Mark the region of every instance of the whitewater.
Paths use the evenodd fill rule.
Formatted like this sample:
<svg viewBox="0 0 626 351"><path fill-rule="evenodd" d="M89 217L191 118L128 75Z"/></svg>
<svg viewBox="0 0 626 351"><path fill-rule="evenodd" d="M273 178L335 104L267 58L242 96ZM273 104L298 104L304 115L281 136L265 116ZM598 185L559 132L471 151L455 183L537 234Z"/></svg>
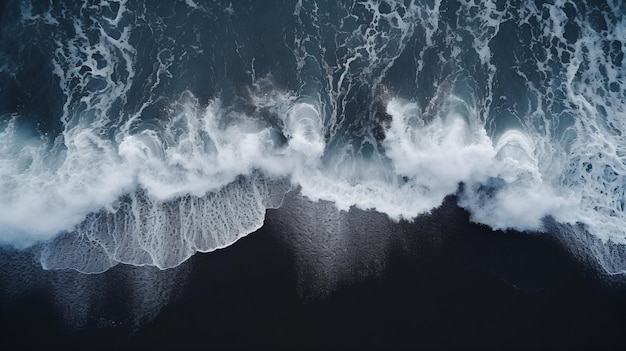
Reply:
<svg viewBox="0 0 626 351"><path fill-rule="evenodd" d="M118 264L175 268L197 252L207 252L226 247L263 226L266 210L281 207L285 193L294 191L313 201L330 201L343 212L353 207L384 213L395 221L410 221L439 207L447 196L454 195L473 221L501 231L549 232L573 246L584 246L608 274L626 274L626 140L622 134L626 129L626 4L619 2L556 1L548 5L524 1L310 1L264 2L180 1L164 3L124 0L84 2L7 1L0 10L0 245L36 251L43 269L72 269L87 273L100 273Z"/></svg>

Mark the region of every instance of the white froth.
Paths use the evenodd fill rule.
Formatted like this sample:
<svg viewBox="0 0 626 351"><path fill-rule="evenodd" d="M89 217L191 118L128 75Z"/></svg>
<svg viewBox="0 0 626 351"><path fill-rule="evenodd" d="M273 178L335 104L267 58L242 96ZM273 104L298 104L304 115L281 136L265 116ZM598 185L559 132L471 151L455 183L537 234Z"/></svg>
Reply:
<svg viewBox="0 0 626 351"><path fill-rule="evenodd" d="M293 156L296 157L301 157L310 165L315 165L324 152L325 144L322 133L322 118L319 111L312 105L308 103L302 102L294 105L287 114L285 121L285 134L289 139L289 148L295 153L302 156Z"/></svg>
<svg viewBox="0 0 626 351"><path fill-rule="evenodd" d="M470 191L466 191L461 197L460 204L470 210L472 220L488 225L495 229L511 229L536 231L543 229L543 219L549 215L563 219L569 210L573 209L577 204L577 199L570 195L560 195L550 184L545 182L538 166L537 153L532 141L524 134L516 130L510 130L501 135L495 147L496 156L493 160L493 167L497 172L493 175L499 180L487 185L487 189L480 183L473 184Z"/></svg>
<svg viewBox="0 0 626 351"><path fill-rule="evenodd" d="M395 219L411 219L438 207L447 195L456 195L473 220L496 229L542 230L546 216L567 224L581 223L597 240L589 242L602 258L612 245L626 245L626 195L625 91L626 71L605 52L616 41L625 55L626 18L606 19L608 30L596 30L583 13L568 19L561 1L538 8L533 3L516 12L509 4L498 10L495 2L462 1L454 31L440 12L441 1L423 5L403 2L371 0L357 3L351 8L339 5L336 27L327 27L317 4L298 1L295 11L294 55L302 90L296 93L279 91L266 81L265 93L250 92L251 112L223 105L218 97L201 103L189 92L171 98L151 125L142 125L142 113L162 98L151 95L137 111L125 112L131 89L139 75L136 50L130 40L135 24L126 0L117 2L110 17L73 20L73 38L55 37L53 68L64 94L62 135L53 142L19 133L14 115L0 133L0 243L23 247L46 241L41 263L47 268L72 268L86 272L100 272L118 263L174 267L198 251L204 252L224 247L262 226L266 208L278 205L289 181L311 200L328 200L344 211L353 206L380 211ZM446 49L435 55L454 77L430 77L424 81L439 86L429 106L420 106L415 97L385 97L384 141L362 135L373 151L365 157L354 150L354 145L334 144L346 123L357 119L347 107L356 97L348 93L365 85L372 87L371 99L394 64L414 37L418 33L414 57L418 75L428 74L425 62L444 36ZM529 106L525 116L510 112L520 125L492 127L500 112L493 95L504 83L493 59L493 41L508 20L530 27L531 19L542 25L534 34L550 45L535 48L528 58L541 83L526 79ZM160 85L178 59L167 47L157 53L151 84ZM484 91L459 92L445 84L459 84L467 61ZM58 26L50 11L37 15L25 4L22 19ZM581 28L577 38L566 40L568 23ZM528 75L522 59L515 56L519 77ZM371 16L367 20L350 13L355 9ZM369 128L376 122L370 118L357 127ZM259 84L252 59L252 85ZM274 118L271 123L261 117L260 109ZM198 8L196 1L185 0L189 8ZM375 110L366 105L364 114Z"/></svg>

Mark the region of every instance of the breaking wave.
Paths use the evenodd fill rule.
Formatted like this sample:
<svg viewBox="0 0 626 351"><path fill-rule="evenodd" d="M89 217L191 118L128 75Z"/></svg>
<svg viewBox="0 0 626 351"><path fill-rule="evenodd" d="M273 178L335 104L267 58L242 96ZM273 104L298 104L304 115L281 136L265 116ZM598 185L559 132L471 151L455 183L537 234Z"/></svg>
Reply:
<svg viewBox="0 0 626 351"><path fill-rule="evenodd" d="M409 220L437 208L447 195L455 195L474 221L499 230L545 231L547 218L576 239L569 241L589 248L609 274L626 273L625 155L626 72L623 58L626 51L626 8L619 2L559 1L541 6L526 2L420 1L300 2L282 4L181 1L166 4L122 0L84 4L11 1L4 5L0 48L0 109L0 244L22 248L38 246L44 269L70 268L89 273L102 272L117 264L153 265L163 269L177 266L194 254L225 247L262 226L266 209L279 207L286 192L296 190L310 199L332 201L341 211L354 207L382 212L395 220Z"/></svg>

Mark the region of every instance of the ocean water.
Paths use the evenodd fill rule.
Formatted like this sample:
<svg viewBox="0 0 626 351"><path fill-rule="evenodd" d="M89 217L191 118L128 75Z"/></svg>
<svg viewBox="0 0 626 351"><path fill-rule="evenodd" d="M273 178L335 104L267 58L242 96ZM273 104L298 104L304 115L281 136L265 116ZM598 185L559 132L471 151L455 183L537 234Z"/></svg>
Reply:
<svg viewBox="0 0 626 351"><path fill-rule="evenodd" d="M174 268L194 254L227 246L262 226L266 209L280 206L282 194L295 188L308 199L332 201L338 209L373 209L395 220L410 220L439 207L446 195L458 195L458 204L471 213L471 220L500 230L545 231L548 220L575 245L587 245L609 274L625 273L624 154L626 20L623 2L560 1L553 4L536 2L410 1L316 2L209 2L179 1L163 4L128 1L85 2L7 1L2 6L0 137L0 243L20 248L41 246L41 264L45 269L70 268L89 273L102 272L119 263Z"/></svg>
<svg viewBox="0 0 626 351"><path fill-rule="evenodd" d="M360 262L359 252L373 260L365 275L385 265L386 254L367 254L369 245L383 245L392 228L428 217L448 200L469 214L469 221L500 232L545 233L610 276L622 277L626 270L626 98L626 4L620 0L498 1L431 0L305 1L26 1L8 0L0 3L0 245L12 255L30 254L44 270L73 270L83 273L102 273L117 265L128 266L128 275L151 275L138 281L156 281L197 254L224 248L262 227L268 211L278 208L280 227L311 235L311 240L293 240L291 245L302 246L299 268L316 261L327 274L320 284L328 287L359 273L358 269L332 274L336 252L357 252L343 256L347 262ZM345 235L356 222L368 223L369 233L361 242ZM371 214L357 220L347 215L350 209ZM317 256L327 248L329 257Z"/></svg>

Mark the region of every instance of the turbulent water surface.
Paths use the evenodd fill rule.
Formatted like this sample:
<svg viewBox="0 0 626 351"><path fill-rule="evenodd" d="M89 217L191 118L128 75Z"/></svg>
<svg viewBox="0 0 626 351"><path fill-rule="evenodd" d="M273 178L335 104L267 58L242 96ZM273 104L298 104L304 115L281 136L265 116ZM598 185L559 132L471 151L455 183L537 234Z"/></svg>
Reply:
<svg viewBox="0 0 626 351"><path fill-rule="evenodd" d="M626 273L626 137L626 5L621 1L403 1L121 1L3 1L0 8L0 245L34 250L45 269L69 268L88 273L102 272L118 264L174 268L196 253L225 247L262 226L267 209L281 207L285 193L296 190L312 201L325 200L343 211L353 207L376 210L395 220L411 220L440 206L446 196L453 195L475 222L500 230L550 231L574 247L591 253L608 274ZM322 219L311 215L303 226L324 228Z"/></svg>

